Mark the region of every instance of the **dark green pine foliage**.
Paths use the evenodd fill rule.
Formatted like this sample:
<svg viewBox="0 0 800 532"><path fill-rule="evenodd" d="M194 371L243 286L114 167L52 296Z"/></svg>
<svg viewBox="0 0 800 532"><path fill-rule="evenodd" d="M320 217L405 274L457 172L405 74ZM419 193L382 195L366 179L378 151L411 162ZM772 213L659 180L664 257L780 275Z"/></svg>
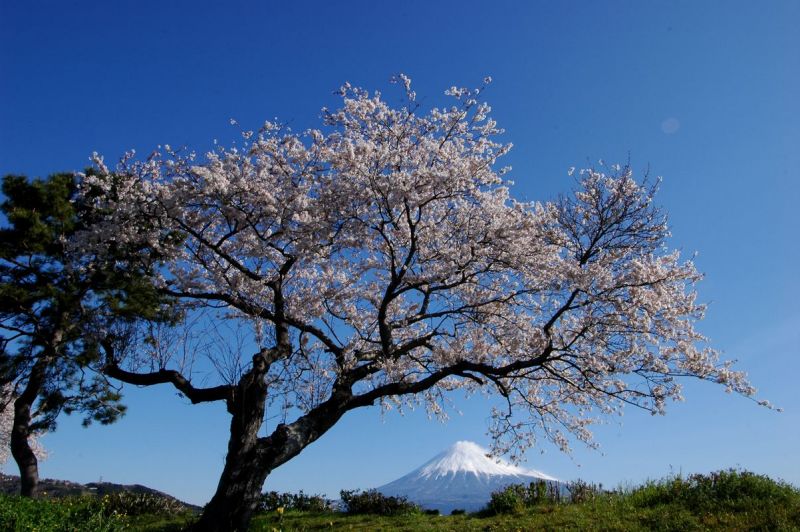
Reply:
<svg viewBox="0 0 800 532"><path fill-rule="evenodd" d="M82 413L85 426L95 421L104 424L112 423L125 413L120 392L95 370L102 365L100 342L109 338L109 331L132 330L140 320L167 320L166 303L148 281L146 268L133 266L135 262L110 260L100 264L95 258L70 249L70 242L92 219L92 209L79 201L75 177L71 174L55 174L46 179L29 180L22 176L8 175L2 181L4 200L0 207L5 219L0 229L0 385L14 390L11 400L0 407L14 409L14 422L11 437L12 454L20 468L23 495L35 496L39 465L27 442L32 433L55 430L57 417L62 413ZM131 250L115 250L120 254Z"/></svg>

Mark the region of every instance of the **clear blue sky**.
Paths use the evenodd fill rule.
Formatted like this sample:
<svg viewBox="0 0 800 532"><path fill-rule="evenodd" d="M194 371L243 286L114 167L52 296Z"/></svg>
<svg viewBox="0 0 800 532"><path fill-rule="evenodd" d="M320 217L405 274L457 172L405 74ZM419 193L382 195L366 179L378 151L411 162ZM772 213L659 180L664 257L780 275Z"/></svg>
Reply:
<svg viewBox="0 0 800 532"><path fill-rule="evenodd" d="M701 328L728 357L738 358L763 396L786 410L778 415L706 383L688 383L685 403L673 405L666 418L632 411L596 431L602 453L579 448L570 459L549 446L529 453L529 465L561 478L580 477L609 485L663 476L671 471L696 472L738 466L800 483L800 376L800 273L798 244L800 179L800 2L743 2L507 2L349 1L290 2L0 1L0 172L36 175L83 168L94 150L113 160L132 147L145 154L158 144L187 145L204 152L215 139L232 139L231 116L250 128L275 115L300 129L318 124L319 107L336 103L330 93L345 81L390 93L387 81L396 71L410 74L420 97L435 102L449 85L477 85L488 74L495 80L486 96L515 148L510 158L518 197L547 199L570 186L566 168L593 161L626 162L665 178L659 202L670 212L674 245L689 253L699 251L697 264L707 275L699 296L712 304ZM210 499L223 464L228 421L222 405L191 406L167 388L127 391L130 413L115 426L81 429L78 419L63 418L58 431L44 440L52 455L41 467L43 476L83 481L103 480L146 484L198 504ZM352 413L323 438L268 478L267 488L336 494L340 488L368 488L397 478L456 440L469 439L484 445L487 410L481 400L455 401L459 410L446 425L428 421L422 412L381 416L377 409Z"/></svg>

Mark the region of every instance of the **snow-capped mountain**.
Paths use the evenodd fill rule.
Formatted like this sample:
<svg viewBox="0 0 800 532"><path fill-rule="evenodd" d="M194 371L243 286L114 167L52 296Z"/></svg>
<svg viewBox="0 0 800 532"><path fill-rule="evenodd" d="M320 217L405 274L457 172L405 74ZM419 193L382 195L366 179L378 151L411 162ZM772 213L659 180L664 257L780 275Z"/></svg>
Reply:
<svg viewBox="0 0 800 532"><path fill-rule="evenodd" d="M403 496L427 509L437 509L443 513L448 513L455 509L463 509L469 511L476 511L484 507L490 499L491 493L511 484L526 484L540 480L555 482L557 479L538 471L518 467L504 461L490 458L486 450L473 442L459 441L412 472L376 489L387 496Z"/></svg>

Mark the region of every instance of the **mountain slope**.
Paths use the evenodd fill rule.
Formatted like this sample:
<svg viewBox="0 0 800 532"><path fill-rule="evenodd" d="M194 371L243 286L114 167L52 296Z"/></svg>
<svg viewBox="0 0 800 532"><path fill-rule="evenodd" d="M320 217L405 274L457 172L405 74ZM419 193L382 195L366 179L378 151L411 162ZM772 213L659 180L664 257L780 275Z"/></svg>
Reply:
<svg viewBox="0 0 800 532"><path fill-rule="evenodd" d="M556 482L555 478L538 471L521 468L504 461L489 458L486 451L474 442L460 441L410 473L376 489L387 496L403 496L427 509L437 509L443 513L448 513L455 509L474 511L481 509L489 501L491 493L511 484L527 484L541 480Z"/></svg>
<svg viewBox="0 0 800 532"><path fill-rule="evenodd" d="M39 490L41 494L49 498L55 498L90 495L102 497L103 495L121 492L126 492L136 494L146 494L164 498L179 503L188 510L195 512L200 511L201 507L187 503L160 491L138 484L124 485L107 482L93 482L85 484L70 481L44 478L39 480ZM19 493L20 483L18 476L0 473L0 493L14 495Z"/></svg>

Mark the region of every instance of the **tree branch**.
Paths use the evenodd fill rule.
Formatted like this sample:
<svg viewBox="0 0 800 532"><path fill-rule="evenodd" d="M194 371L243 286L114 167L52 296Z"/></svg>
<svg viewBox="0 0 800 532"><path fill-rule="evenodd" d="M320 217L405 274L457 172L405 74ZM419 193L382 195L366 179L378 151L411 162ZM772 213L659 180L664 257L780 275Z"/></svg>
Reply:
<svg viewBox="0 0 800 532"><path fill-rule="evenodd" d="M149 386L170 383L184 395L194 404L205 402L226 401L232 399L234 387L230 385L224 385L208 388L197 388L192 385L190 380L177 371L164 369L153 372L143 373L132 372L122 369L114 359L113 355L114 349L109 341L103 341L102 346L106 352L107 360L102 369L103 374L126 383L141 386Z"/></svg>

